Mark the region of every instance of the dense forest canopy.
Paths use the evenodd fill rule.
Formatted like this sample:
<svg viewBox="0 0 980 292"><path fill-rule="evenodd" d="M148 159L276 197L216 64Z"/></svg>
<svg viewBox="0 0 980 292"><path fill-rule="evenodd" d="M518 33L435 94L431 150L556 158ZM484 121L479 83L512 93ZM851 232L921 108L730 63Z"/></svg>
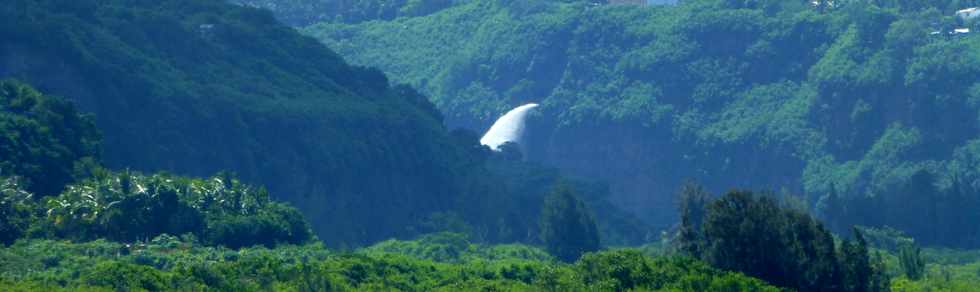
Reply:
<svg viewBox="0 0 980 292"><path fill-rule="evenodd" d="M429 15L359 23L324 22L303 29L357 64L379 67L398 81L416 86L442 110L448 124L482 131L500 113L526 102L541 103L541 111L527 157L585 177L609 180L615 202L655 225L667 227L677 221L673 193L685 179L696 179L715 192L733 187L776 188L805 194L809 206L843 225L893 225L930 244L978 247L976 222L980 181L977 168L980 58L979 22L954 15L958 10L980 5L977 1L751 1L690 0L667 6L595 5L586 1L471 1ZM910 195L936 204L902 204ZM944 214L919 220L915 214ZM952 226L936 232L934 226Z"/></svg>

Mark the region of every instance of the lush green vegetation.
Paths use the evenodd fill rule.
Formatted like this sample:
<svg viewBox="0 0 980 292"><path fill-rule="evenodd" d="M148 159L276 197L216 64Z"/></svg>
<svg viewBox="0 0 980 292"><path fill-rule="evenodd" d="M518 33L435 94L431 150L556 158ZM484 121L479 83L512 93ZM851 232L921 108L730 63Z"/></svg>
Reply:
<svg viewBox="0 0 980 292"><path fill-rule="evenodd" d="M301 214L294 208L281 203L271 201L267 192L263 189L243 184L233 177L225 175L208 179L191 179L160 174L147 176L125 172L116 174L99 174L93 178L71 186L64 193L47 201L45 215L34 232L46 233L48 237L65 238L80 241L94 240L101 238L122 242L131 242L150 239L162 234L192 234L208 245L219 245L235 248L257 245L274 246L281 243L302 244L313 239L311 228Z"/></svg>
<svg viewBox="0 0 980 292"><path fill-rule="evenodd" d="M403 245L432 250L439 249L440 236L457 240L458 234L431 235L428 239L406 242L388 242L353 252L331 252L319 245L283 246L273 249L260 247L235 250L202 246L197 243L170 236L161 236L141 244L127 245L105 241L74 243L55 241L22 241L8 248L0 249L0 285L14 291L38 289L71 290L195 290L204 288L241 291L269 290L294 291L359 291L368 290L439 291L484 290L529 291L622 291L628 289L666 291L779 291L758 280L713 269L700 262L679 258L651 258L630 250L607 251L587 255L574 264L566 264L539 257L542 251L522 246L478 246L463 242L464 248L436 256L440 261L416 257L411 253L391 253L391 245ZM483 250L495 251L484 255Z"/></svg>
<svg viewBox="0 0 980 292"><path fill-rule="evenodd" d="M979 247L976 209L980 207L977 170L980 84L980 36L976 21L964 21L952 15L958 9L980 5L978 1L817 1L765 1L689 0L673 6L596 6L581 1L476 1L463 3L426 16L359 23L321 23L304 29L356 64L375 66L430 96L450 125L482 130L501 112L530 101L541 103L536 140L531 140L528 155L576 174L610 181L616 205L627 207L654 225L666 228L676 221L672 193L684 179L694 178L716 191L735 186L755 188L783 187L806 194L806 200L838 233L848 233L850 225L891 226L908 232L924 245ZM973 28L973 34L951 34L955 28ZM932 181L915 178L926 172ZM835 194L839 202L826 201Z"/></svg>

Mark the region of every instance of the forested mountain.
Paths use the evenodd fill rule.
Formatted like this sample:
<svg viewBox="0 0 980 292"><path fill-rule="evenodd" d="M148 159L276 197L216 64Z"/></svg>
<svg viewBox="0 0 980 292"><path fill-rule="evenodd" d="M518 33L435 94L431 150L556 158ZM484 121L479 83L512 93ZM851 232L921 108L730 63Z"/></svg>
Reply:
<svg viewBox="0 0 980 292"><path fill-rule="evenodd" d="M78 291L149 290L289 291L430 290L586 291L635 289L702 289L736 291L779 291L760 280L731 271L720 271L694 259L675 257L651 257L633 249L598 252L599 236L588 208L581 202L569 184L555 190L544 203L541 229L550 230L541 240L566 262L560 262L538 248L521 244L489 245L469 242L468 234L487 235L486 231L473 233L463 221L453 225L431 226L435 230L451 230L462 225L464 233L436 233L411 241L389 240L355 252L335 252L314 241L309 223L295 208L273 200L264 188L245 184L226 171L205 180L165 174L144 175L127 170L115 172L100 167L97 157L101 140L90 117L77 111L71 102L56 96L46 95L19 81L0 80L0 150L8 171L0 180L0 289L7 291ZM502 178L525 176L525 180L556 180L554 171L544 171L511 159L494 159L487 166ZM528 196L520 200L484 198L504 210L523 218L533 216L525 208L536 208L535 192L516 192ZM457 211L493 217L495 210L471 207ZM57 187L61 194L31 193L36 185ZM593 239L585 248L574 241L583 236ZM36 175L38 168L41 174L59 174L70 168L68 177ZM523 181L513 181L511 187L537 187ZM577 230L568 220L589 226L589 230ZM354 225L350 218L327 223ZM493 240L482 236L478 242ZM512 182L508 178L495 183Z"/></svg>
<svg viewBox="0 0 980 292"><path fill-rule="evenodd" d="M507 174L486 168L486 161L496 159L471 133L446 131L440 114L427 99L408 86L391 86L386 76L376 69L352 66L318 42L276 21L269 12L218 1L26 1L16 0L0 9L0 77L20 79L48 94L63 96L94 115L94 124L101 132L101 148L90 140L91 124L52 120L56 123L70 123L63 147L45 151L58 151L54 159L79 159L117 170L130 169L146 173L163 172L202 177L229 170L248 183L266 186L274 197L291 203L307 215L320 238L332 246L357 246L393 237L408 237L459 221L491 241L537 241L537 222L524 217L536 218L548 188L561 176L541 168L529 172L550 173L525 185L503 183ZM58 195L71 177L72 163L57 169L45 166L43 157L26 156L23 161L38 164L40 168L19 169L16 163L5 162L2 176L19 175L35 181L41 170L50 181L28 186L40 196ZM45 143L45 135L23 141ZM25 155L17 149L5 161ZM645 232L629 232L642 239ZM43 120L52 114L37 112ZM23 104L11 107L18 114Z"/></svg>
<svg viewBox="0 0 980 292"><path fill-rule="evenodd" d="M454 6L429 15L359 23L321 23L304 29L354 63L375 66L428 95L446 117L448 126L484 130L498 114L529 101L542 104L526 156L581 176L609 180L615 202L663 228L676 222L674 193L685 179L695 179L715 191L734 187L772 188L805 194L805 202L842 234L853 224L895 227L928 244L980 247L980 229L970 223L980 220L975 210L980 207L978 166L980 118L980 39L976 22L953 16L957 10L980 5L978 1L746 1L690 0L666 6L598 5L581 1L475 1Z"/></svg>

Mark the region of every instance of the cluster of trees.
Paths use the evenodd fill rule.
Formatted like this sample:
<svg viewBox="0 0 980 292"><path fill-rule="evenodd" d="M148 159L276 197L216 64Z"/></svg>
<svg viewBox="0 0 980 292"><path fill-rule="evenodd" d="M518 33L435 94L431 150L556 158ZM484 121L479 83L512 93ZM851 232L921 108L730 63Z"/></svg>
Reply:
<svg viewBox="0 0 980 292"><path fill-rule="evenodd" d="M182 235L191 233L207 245L234 248L262 245L272 247L278 244L303 244L314 239L309 225L297 209L278 202L271 201L266 190L243 184L232 176L226 174L206 179L192 179L162 174L147 176L128 172L101 174L72 185L63 194L45 201L45 215L32 231L48 237L87 241L101 238L121 242L145 241L163 234Z"/></svg>
<svg viewBox="0 0 980 292"><path fill-rule="evenodd" d="M909 231L924 244L978 246L973 239L914 231L892 204L859 207L861 200L904 201L898 190L922 170L934 174L939 191L921 195L940 200L936 214L967 214L974 205L957 201L976 201L979 193L967 188L958 199L947 198L945 190L958 181L964 186L978 186L980 86L975 76L980 76L980 35L977 31L948 38L934 32L973 25L956 19L955 11L980 5L974 0L912 1L758 1L692 0L669 6L595 6L585 1L475 1L452 6L433 15L363 23L320 23L304 29L356 64L375 66L431 97L450 125L476 129L486 128L499 113L529 101L540 103L541 117L532 125L538 136L530 141L528 157L540 159L575 174L609 180L618 206L631 208L655 226L668 226L677 220L671 193L683 179L694 178L714 191L733 186L752 188L784 186L807 195L806 202L812 206L835 190L845 200L837 211L876 217L873 223L844 219L845 224L888 225ZM939 219L931 223L958 225L949 220Z"/></svg>
<svg viewBox="0 0 980 292"><path fill-rule="evenodd" d="M128 172L112 173L103 171L79 182L68 185L66 190L57 196L35 196L20 185L18 177L0 178L0 244L10 244L19 239L28 238L47 238L86 241L105 239L121 242L145 241L164 234L189 235L206 245L238 248L259 245L273 247L279 244L303 244L315 239L309 224L298 210L283 203L271 201L265 189L245 185L227 174L205 179L194 179L162 174L147 176Z"/></svg>
<svg viewBox="0 0 980 292"><path fill-rule="evenodd" d="M714 200L701 187L688 187L683 190L683 222L679 238L681 247L686 253L701 259L720 269L740 272L765 280L774 285L802 291L888 291L890 280L886 275L884 262L879 254L871 256L867 243L859 231L854 230L853 239L837 243L829 230L802 210L777 200L773 195L760 195L745 191L732 191Z"/></svg>

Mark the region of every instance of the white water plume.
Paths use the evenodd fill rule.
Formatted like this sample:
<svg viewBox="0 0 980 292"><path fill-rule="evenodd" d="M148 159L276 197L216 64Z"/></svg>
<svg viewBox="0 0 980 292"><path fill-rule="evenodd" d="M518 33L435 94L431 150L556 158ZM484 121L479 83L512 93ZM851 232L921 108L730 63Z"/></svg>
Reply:
<svg viewBox="0 0 980 292"><path fill-rule="evenodd" d="M524 137L525 127L527 117L531 110L538 106L538 104L530 103L513 109L502 116L497 120L480 140L481 144L489 146L492 150L499 151L499 146L509 142L521 143Z"/></svg>

